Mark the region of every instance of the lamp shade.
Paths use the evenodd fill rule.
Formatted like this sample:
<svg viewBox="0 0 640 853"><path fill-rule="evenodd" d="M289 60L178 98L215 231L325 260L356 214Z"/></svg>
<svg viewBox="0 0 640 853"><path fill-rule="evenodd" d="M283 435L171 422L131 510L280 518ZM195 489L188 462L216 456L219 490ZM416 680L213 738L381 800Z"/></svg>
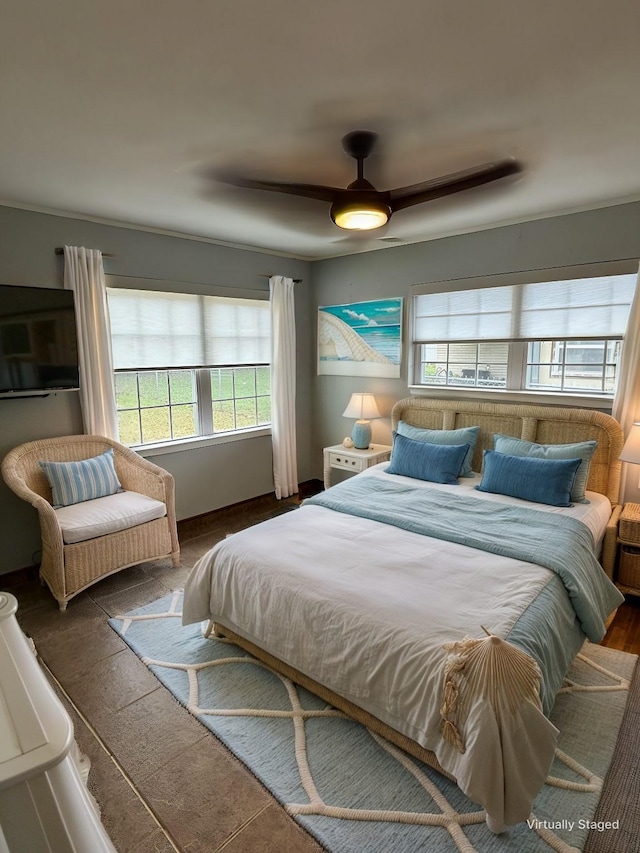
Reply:
<svg viewBox="0 0 640 853"><path fill-rule="evenodd" d="M354 418L361 420L366 420L381 417L376 404L374 394L363 392L357 392L352 394L351 398L347 407L343 413L343 417Z"/></svg>
<svg viewBox="0 0 640 853"><path fill-rule="evenodd" d="M351 436L353 441L354 447L358 449L368 449L371 439L371 428L369 419L381 417L373 394L365 392L357 392L352 394L351 398L347 407L343 413L343 416L357 419L353 427Z"/></svg>
<svg viewBox="0 0 640 853"><path fill-rule="evenodd" d="M619 458L622 461L640 465L640 423L636 422L632 426L626 440Z"/></svg>

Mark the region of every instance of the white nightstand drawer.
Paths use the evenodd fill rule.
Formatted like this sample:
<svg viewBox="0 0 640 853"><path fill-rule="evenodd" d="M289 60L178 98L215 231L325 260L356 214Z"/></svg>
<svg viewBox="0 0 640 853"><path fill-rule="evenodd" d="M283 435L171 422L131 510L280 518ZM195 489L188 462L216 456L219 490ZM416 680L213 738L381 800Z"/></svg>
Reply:
<svg viewBox="0 0 640 853"><path fill-rule="evenodd" d="M353 454L345 454L338 452L330 452L329 456L330 464L332 467L359 472L364 470L367 466L367 459L361 456L359 457L354 457Z"/></svg>

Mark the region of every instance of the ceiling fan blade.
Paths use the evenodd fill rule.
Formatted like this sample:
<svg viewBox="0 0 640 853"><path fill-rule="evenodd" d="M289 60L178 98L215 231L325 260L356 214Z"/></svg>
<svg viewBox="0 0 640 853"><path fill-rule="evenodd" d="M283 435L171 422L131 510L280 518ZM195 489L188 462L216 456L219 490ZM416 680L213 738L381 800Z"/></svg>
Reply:
<svg viewBox="0 0 640 853"><path fill-rule="evenodd" d="M507 176L516 174L521 171L521 166L514 160L505 160L477 167L424 182L390 191L390 205L393 212L415 205L488 183Z"/></svg>
<svg viewBox="0 0 640 853"><path fill-rule="evenodd" d="M217 180L243 188L271 191L331 202L340 194L345 191L342 189L318 185L268 181L257 180L226 175L218 175Z"/></svg>

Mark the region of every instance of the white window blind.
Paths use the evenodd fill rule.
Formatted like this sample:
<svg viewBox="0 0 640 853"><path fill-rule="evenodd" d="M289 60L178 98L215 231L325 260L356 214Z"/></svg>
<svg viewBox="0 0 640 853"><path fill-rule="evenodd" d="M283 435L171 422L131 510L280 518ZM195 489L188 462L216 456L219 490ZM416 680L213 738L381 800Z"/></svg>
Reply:
<svg viewBox="0 0 640 853"><path fill-rule="evenodd" d="M107 288L111 325L114 369L125 369L196 367L254 364L268 364L270 360L270 304L268 300L247 299L116 288Z"/></svg>
<svg viewBox="0 0 640 853"><path fill-rule="evenodd" d="M424 294L415 297L414 316L415 320L414 341L444 342L454 340L507 339L511 337L512 311L512 286L453 292Z"/></svg>
<svg viewBox="0 0 640 853"><path fill-rule="evenodd" d="M636 275L619 275L599 278L588 278L493 287L442 293L421 294L414 297L414 342L480 341L485 340L532 340L623 336L635 287Z"/></svg>
<svg viewBox="0 0 640 853"><path fill-rule="evenodd" d="M630 275L542 283L522 286L522 302L520 310L520 322L517 337L524 339L541 339L582 337L586 331L589 337L606 336L624 336L631 303L634 295L636 276Z"/></svg>

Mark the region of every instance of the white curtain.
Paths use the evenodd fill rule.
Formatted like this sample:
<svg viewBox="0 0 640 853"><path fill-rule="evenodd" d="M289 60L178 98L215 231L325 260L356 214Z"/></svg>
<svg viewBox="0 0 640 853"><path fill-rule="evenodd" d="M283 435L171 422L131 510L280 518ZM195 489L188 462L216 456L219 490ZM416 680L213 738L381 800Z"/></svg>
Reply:
<svg viewBox="0 0 640 853"><path fill-rule="evenodd" d="M85 433L103 435L118 440L118 431L109 318L101 250L64 246L64 287L74 291L75 298L80 376L80 397Z"/></svg>
<svg viewBox="0 0 640 853"><path fill-rule="evenodd" d="M640 418L640 270L634 296L631 306L627 324L618 372L618 378L612 410L612 415L623 427L625 438L629 435L631 425ZM620 501L623 502L629 473L629 465L623 462L620 495Z"/></svg>
<svg viewBox="0 0 640 853"><path fill-rule="evenodd" d="M271 307L271 422L273 450L273 471L276 498L280 499L298 493L295 402L296 392L296 354L294 296L294 283L292 279L281 276L273 276L269 279Z"/></svg>

